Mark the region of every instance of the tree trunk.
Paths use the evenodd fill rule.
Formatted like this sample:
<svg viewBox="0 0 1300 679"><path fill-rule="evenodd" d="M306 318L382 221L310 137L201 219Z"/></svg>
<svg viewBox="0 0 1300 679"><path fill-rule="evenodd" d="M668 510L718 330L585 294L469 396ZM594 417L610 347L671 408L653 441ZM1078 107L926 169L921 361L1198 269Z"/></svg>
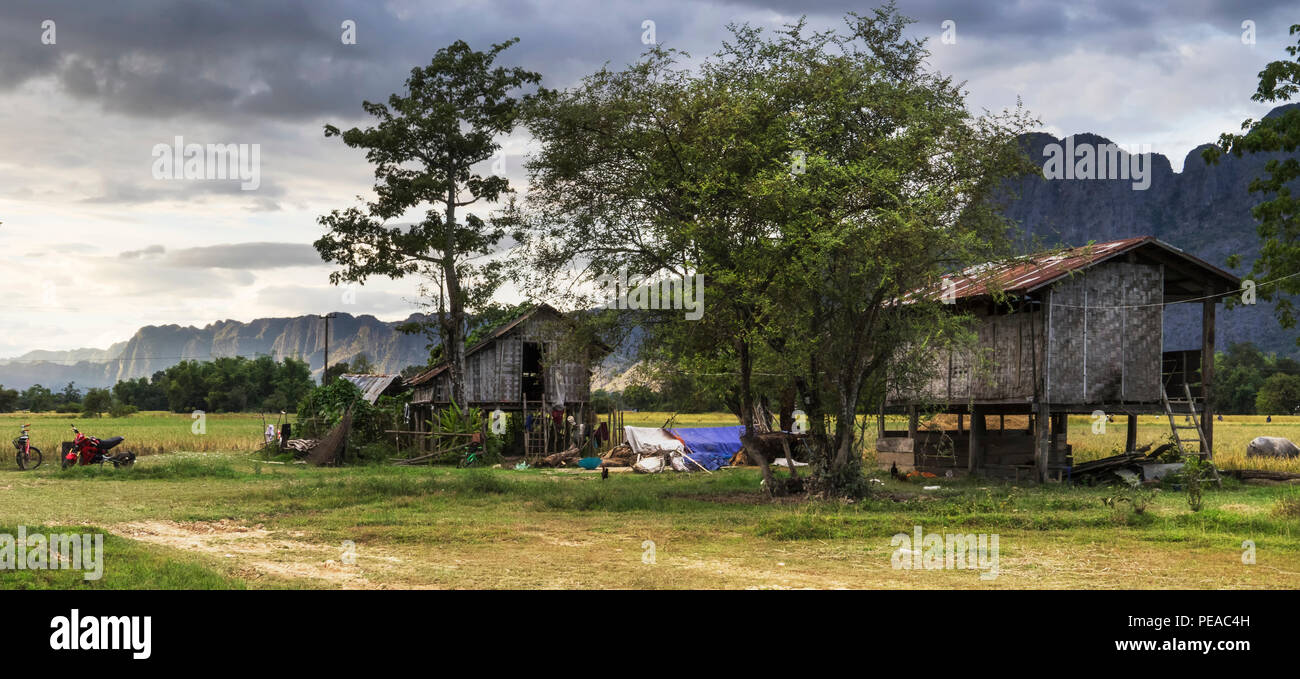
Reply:
<svg viewBox="0 0 1300 679"><path fill-rule="evenodd" d="M444 324L444 341L448 344L443 352L450 364L451 397L461 409L467 407L465 389L465 329L466 325L464 301L456 267L454 247L456 222L455 207L456 190L452 187L448 189L444 227L446 235L443 247L442 270L447 291L449 315Z"/></svg>
<svg viewBox="0 0 1300 679"><path fill-rule="evenodd" d="M853 451L855 441L856 413L861 391L862 379L858 371L850 368L851 374L842 373L842 381L840 392L840 404L837 412L835 429L836 433L836 447L837 451L833 462L832 469L837 471L842 468L848 463Z"/></svg>
<svg viewBox="0 0 1300 679"><path fill-rule="evenodd" d="M755 402L751 386L752 368L752 360L749 343L743 339L736 340L740 366L740 385L741 415L745 430L741 438L742 445L749 459L758 463L761 470L766 494L770 497L783 493L784 488L778 489L774 477L761 447L757 444L755 426Z"/></svg>

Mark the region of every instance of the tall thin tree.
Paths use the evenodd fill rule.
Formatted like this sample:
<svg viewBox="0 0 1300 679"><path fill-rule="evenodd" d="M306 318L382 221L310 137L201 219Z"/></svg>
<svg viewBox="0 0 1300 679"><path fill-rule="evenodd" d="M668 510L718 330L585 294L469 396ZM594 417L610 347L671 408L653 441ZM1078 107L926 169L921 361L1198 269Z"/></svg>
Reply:
<svg viewBox="0 0 1300 679"><path fill-rule="evenodd" d="M512 190L505 176L479 174L474 167L489 160L500 150L499 137L512 131L522 102L511 93L540 81L539 74L516 67L493 66L499 54L518 41L516 37L481 53L460 40L437 52L428 66L414 68L406 82L406 93L390 95L387 104L363 102L364 111L379 120L374 127L343 130L326 124L325 137L340 137L348 147L365 149L367 160L375 166L375 198L364 206L332 211L317 220L329 231L314 244L323 259L344 267L330 275L331 283L362 282L374 274L396 279L417 274L425 278L424 292L431 297L446 358L451 364L452 398L463 403L467 314L489 301L498 284L499 262L482 259L491 253L505 232L477 215L459 210L477 203L491 203ZM424 218L411 225L388 225L425 205Z"/></svg>

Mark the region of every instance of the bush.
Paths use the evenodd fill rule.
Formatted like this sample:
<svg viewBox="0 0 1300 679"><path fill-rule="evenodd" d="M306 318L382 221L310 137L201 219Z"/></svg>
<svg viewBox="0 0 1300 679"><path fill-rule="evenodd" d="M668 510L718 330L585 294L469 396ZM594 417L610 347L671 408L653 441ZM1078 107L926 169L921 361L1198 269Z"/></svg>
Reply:
<svg viewBox="0 0 1300 679"><path fill-rule="evenodd" d="M368 443L355 447L349 446L349 456L355 463L376 464L386 464L392 459L402 457L391 443L377 441Z"/></svg>
<svg viewBox="0 0 1300 679"><path fill-rule="evenodd" d="M381 397L373 407L364 399L361 391L355 384L343 379L336 379L325 385L313 388L302 400L298 408L296 430L298 436L308 438L321 438L340 421L350 406L352 410L352 426L348 439L349 451L361 450L369 444L382 443L386 440L385 430L398 428L405 401L391 397Z"/></svg>
<svg viewBox="0 0 1300 679"><path fill-rule="evenodd" d="M138 412L138 406L124 404L120 401L114 401L109 410L110 417L115 418L127 417Z"/></svg>
<svg viewBox="0 0 1300 679"><path fill-rule="evenodd" d="M1287 518L1300 518L1300 497L1296 496L1282 498L1278 501L1274 509L1274 513L1279 516Z"/></svg>
<svg viewBox="0 0 1300 679"><path fill-rule="evenodd" d="M1198 512L1203 508L1202 488L1204 480L1209 476L1211 468L1209 462L1204 460L1198 455L1187 455L1184 459L1184 466L1179 475L1184 483L1188 495L1187 499L1189 507L1193 512Z"/></svg>

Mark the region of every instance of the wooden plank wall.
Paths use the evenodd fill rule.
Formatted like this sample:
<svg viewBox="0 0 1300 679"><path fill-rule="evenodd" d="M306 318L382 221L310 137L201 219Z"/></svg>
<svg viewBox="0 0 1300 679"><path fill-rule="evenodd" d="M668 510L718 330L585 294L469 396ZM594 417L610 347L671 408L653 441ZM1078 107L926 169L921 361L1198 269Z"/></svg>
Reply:
<svg viewBox="0 0 1300 679"><path fill-rule="evenodd" d="M552 318L535 315L489 346L468 357L466 368L466 397L472 402L517 403L521 402L523 342L539 342L545 346L557 342L558 331ZM544 378L545 396L548 403L571 402L587 402L590 395L590 372L584 361L564 361L547 367ZM450 374L444 373L435 378L431 390L421 390L414 395L418 401L419 397L432 395L438 402L445 402L450 392ZM543 350L544 361L550 352Z"/></svg>
<svg viewBox="0 0 1300 679"><path fill-rule="evenodd" d="M978 341L974 351L944 351L936 354L934 375L922 391L928 399L958 403L968 399L995 401L1031 398L1035 394L1034 381L1037 374L1034 367L1035 351L1040 361L1043 350L1041 311L989 315L983 310L975 319ZM895 396L899 401L909 399Z"/></svg>

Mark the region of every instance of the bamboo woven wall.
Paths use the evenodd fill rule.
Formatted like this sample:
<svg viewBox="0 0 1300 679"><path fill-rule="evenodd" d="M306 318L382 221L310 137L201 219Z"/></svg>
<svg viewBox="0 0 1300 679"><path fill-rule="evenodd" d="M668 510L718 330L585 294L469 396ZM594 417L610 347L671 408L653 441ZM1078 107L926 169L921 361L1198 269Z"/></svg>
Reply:
<svg viewBox="0 0 1300 679"><path fill-rule="evenodd" d="M1059 282L1049 291L1047 319L1048 347L1046 386L1046 398L1050 403L1071 404L1159 400L1161 353L1163 283L1161 265L1114 261L1092 267L1085 273Z"/></svg>

